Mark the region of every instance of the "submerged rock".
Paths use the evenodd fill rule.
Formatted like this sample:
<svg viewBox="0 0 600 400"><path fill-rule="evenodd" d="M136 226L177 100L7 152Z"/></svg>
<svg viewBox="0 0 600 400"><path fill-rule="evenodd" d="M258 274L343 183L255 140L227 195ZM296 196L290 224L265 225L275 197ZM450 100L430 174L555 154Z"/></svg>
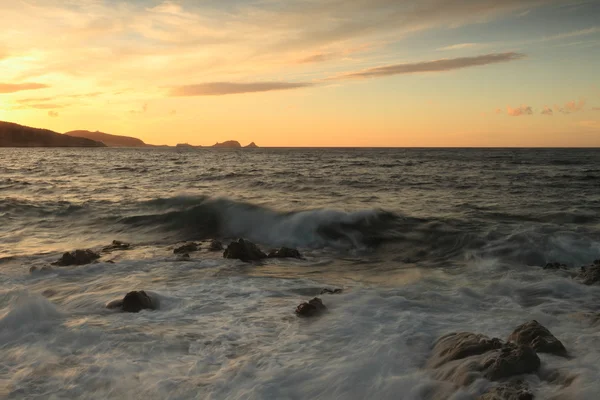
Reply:
<svg viewBox="0 0 600 400"><path fill-rule="evenodd" d="M177 256L176 261L190 261L191 259L190 255L186 253L185 254L181 254Z"/></svg>
<svg viewBox="0 0 600 400"><path fill-rule="evenodd" d="M324 294L339 294L343 292L343 289L338 288L334 289L324 288L326 289L322 289L320 293L321 295Z"/></svg>
<svg viewBox="0 0 600 400"><path fill-rule="evenodd" d="M529 390L528 386L522 381L516 381L512 382L506 382L493 387L477 399L479 400L534 400L534 395Z"/></svg>
<svg viewBox="0 0 600 400"><path fill-rule="evenodd" d="M568 266L564 264L556 262L549 262L551 263L547 263L543 268L545 270L567 270L568 268Z"/></svg>
<svg viewBox="0 0 600 400"><path fill-rule="evenodd" d="M39 269L35 266L32 266L29 270L29 271L31 274L38 273L46 273L51 272L53 271L52 267L48 266L44 266Z"/></svg>
<svg viewBox="0 0 600 400"><path fill-rule="evenodd" d="M484 335L464 332L453 333L440 337L435 344L430 357L426 365L431 368L436 368L451 361L465 358L476 355L480 355L492 350L501 348L503 343L499 338L490 338Z"/></svg>
<svg viewBox="0 0 600 400"><path fill-rule="evenodd" d="M231 242L223 254L223 257L229 259L238 259L246 262L259 260L267 258L267 255L263 252L253 243L244 239L240 239L236 242Z"/></svg>
<svg viewBox="0 0 600 400"><path fill-rule="evenodd" d="M105 252L109 252L117 250L127 250L131 249L131 244L116 240L113 240L112 244L103 248L102 251Z"/></svg>
<svg viewBox="0 0 600 400"><path fill-rule="evenodd" d="M217 240L212 240L209 246L209 251L219 251L223 250L223 246L221 242Z"/></svg>
<svg viewBox="0 0 600 400"><path fill-rule="evenodd" d="M85 250L76 250L72 252L65 252L59 260L53 263L53 265L62 266L83 265L88 264L100 258L99 254L89 249Z"/></svg>
<svg viewBox="0 0 600 400"><path fill-rule="evenodd" d="M195 243L186 243L186 244L176 248L173 251L174 254L180 254L198 251L199 249L199 245Z"/></svg>
<svg viewBox="0 0 600 400"><path fill-rule="evenodd" d="M126 294L122 300L117 300L109 302L106 307L110 309L115 309L120 308L122 311L136 313L144 309L156 310L158 308L158 304L157 300L148 295L145 291L133 291Z"/></svg>
<svg viewBox="0 0 600 400"><path fill-rule="evenodd" d="M567 357L567 351L562 342L555 337L550 331L535 320L533 320L517 327L508 338L508 340L515 343L532 347L536 352L554 354L560 356Z"/></svg>
<svg viewBox="0 0 600 400"><path fill-rule="evenodd" d="M288 247L283 247L281 248L276 250L272 250L268 255L269 258L295 258L300 259L303 257L297 249L287 248Z"/></svg>
<svg viewBox="0 0 600 400"><path fill-rule="evenodd" d="M595 284L600 282L600 260L595 260L593 264L589 266L581 267L580 271L577 277L583 284L590 285Z"/></svg>
<svg viewBox="0 0 600 400"><path fill-rule="evenodd" d="M307 317L317 316L322 313L327 309L320 298L314 298L308 302L301 303L296 309L295 311L298 316Z"/></svg>

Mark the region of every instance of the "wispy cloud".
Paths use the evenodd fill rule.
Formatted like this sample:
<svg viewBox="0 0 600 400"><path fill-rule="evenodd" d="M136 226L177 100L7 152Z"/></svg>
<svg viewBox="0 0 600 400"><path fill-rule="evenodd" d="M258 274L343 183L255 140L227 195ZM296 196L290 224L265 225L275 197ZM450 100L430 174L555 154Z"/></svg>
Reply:
<svg viewBox="0 0 600 400"><path fill-rule="evenodd" d="M344 79L367 78L389 76L393 75L435 72L444 72L466 68L513 61L525 58L525 55L521 53L510 52L506 53L496 53L470 57L465 57L427 61L413 63L397 64L370 68L360 71L342 74L328 79Z"/></svg>
<svg viewBox="0 0 600 400"><path fill-rule="evenodd" d="M600 33L600 27L592 27L590 28L577 30L555 35L543 37L540 41L550 41L559 40L577 37L590 35Z"/></svg>
<svg viewBox="0 0 600 400"><path fill-rule="evenodd" d="M329 61L339 56L339 54L330 52L332 53L319 53L299 59L297 62L301 64L316 63Z"/></svg>
<svg viewBox="0 0 600 400"><path fill-rule="evenodd" d="M59 113L55 111L51 111L53 110L49 111L48 112L48 116L54 118L58 117L59 115Z"/></svg>
<svg viewBox="0 0 600 400"><path fill-rule="evenodd" d="M436 50L442 51L446 51L459 50L476 47L481 45L478 43L459 43L461 44L456 44L439 48Z"/></svg>
<svg viewBox="0 0 600 400"><path fill-rule="evenodd" d="M49 86L45 84L37 83L26 83L16 84L4 83L0 83L0 94L5 93L13 93L26 90L31 90L48 88Z"/></svg>
<svg viewBox="0 0 600 400"><path fill-rule="evenodd" d="M585 120L583 121L579 121L577 125L589 129L600 129L600 121L596 120Z"/></svg>
<svg viewBox="0 0 600 400"><path fill-rule="evenodd" d="M273 91L303 88L314 86L312 83L276 82L254 82L246 83L224 82L211 82L207 83L180 86L172 88L170 94L172 96L213 96L237 94Z"/></svg>
<svg viewBox="0 0 600 400"><path fill-rule="evenodd" d="M600 111L600 107L592 107L592 110L595 111Z"/></svg>
<svg viewBox="0 0 600 400"><path fill-rule="evenodd" d="M514 117L531 115L533 114L533 110L531 106L521 105L521 106L514 108L513 108L509 106L507 108L507 114Z"/></svg>
<svg viewBox="0 0 600 400"><path fill-rule="evenodd" d="M584 109L585 104L585 100L581 100L578 102L574 101L570 101L565 104L564 106L555 106L556 111L564 114L568 114L576 112L581 111Z"/></svg>
<svg viewBox="0 0 600 400"><path fill-rule="evenodd" d="M548 107L549 106L544 106L542 112L541 110L541 114L549 116L553 116L553 112L552 108Z"/></svg>

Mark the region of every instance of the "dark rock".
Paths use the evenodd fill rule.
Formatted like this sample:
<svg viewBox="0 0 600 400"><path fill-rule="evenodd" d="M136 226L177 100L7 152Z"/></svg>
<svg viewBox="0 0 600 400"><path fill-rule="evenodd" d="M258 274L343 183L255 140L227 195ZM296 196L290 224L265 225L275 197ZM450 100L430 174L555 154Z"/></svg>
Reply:
<svg viewBox="0 0 600 400"><path fill-rule="evenodd" d="M133 291L126 294L122 301L121 307L123 311L136 313L144 309L149 309L153 310L156 309L156 304L148 294L144 291Z"/></svg>
<svg viewBox="0 0 600 400"><path fill-rule="evenodd" d="M321 295L324 294L339 294L343 292L343 289L338 288L334 289L332 289L324 288L326 289L322 289L320 293Z"/></svg>
<svg viewBox="0 0 600 400"><path fill-rule="evenodd" d="M89 249L85 250L76 250L72 252L65 252L61 258L52 265L60 266L83 265L88 264L100 258L100 254L96 253Z"/></svg>
<svg viewBox="0 0 600 400"><path fill-rule="evenodd" d="M493 387L477 399L479 400L533 400L534 396L529 390L528 386L522 381L517 381L513 382L506 382Z"/></svg>
<svg viewBox="0 0 600 400"><path fill-rule="evenodd" d="M593 265L581 267L580 271L577 277L581 282L587 285L591 285L600 282L600 260L596 260Z"/></svg>
<svg viewBox="0 0 600 400"><path fill-rule="evenodd" d="M48 266L44 266L41 268L41 272L51 272L53 271L52 267Z"/></svg>
<svg viewBox="0 0 600 400"><path fill-rule="evenodd" d="M33 267L30 267L29 272L32 274L37 272L38 270L39 269L35 266L31 266Z"/></svg>
<svg viewBox="0 0 600 400"><path fill-rule="evenodd" d="M319 298L314 298L308 302L301 303L296 309L296 315L304 317L310 317L319 315L327 309L326 307Z"/></svg>
<svg viewBox="0 0 600 400"><path fill-rule="evenodd" d="M223 257L229 259L238 259L246 262L260 260L268 257L264 252L263 252L253 243L244 239L240 239L236 242L231 242L223 254Z"/></svg>
<svg viewBox="0 0 600 400"><path fill-rule="evenodd" d="M185 253L186 254L181 254L177 256L176 261L190 261L191 259L189 254Z"/></svg>
<svg viewBox="0 0 600 400"><path fill-rule="evenodd" d="M496 338L491 339L484 335L464 332L453 333L443 336L435 343L432 354L427 363L428 367L432 368L436 368L451 361L465 358L476 355L480 355L492 350L501 348L503 343L500 339Z"/></svg>
<svg viewBox="0 0 600 400"><path fill-rule="evenodd" d="M199 246L195 243L186 243L186 244L176 248L173 251L174 254L180 254L185 253L194 252L199 250Z"/></svg>
<svg viewBox="0 0 600 400"><path fill-rule="evenodd" d="M281 248L276 250L272 250L268 255L269 258L294 258L301 259L302 255L300 253L297 249L287 248L288 247L283 247Z"/></svg>
<svg viewBox="0 0 600 400"><path fill-rule="evenodd" d="M209 246L209 251L219 251L223 250L223 246L221 242L217 240L212 240Z"/></svg>
<svg viewBox="0 0 600 400"><path fill-rule="evenodd" d="M483 366L485 371L484 376L488 379L493 381L528 373L532 373L538 370L541 362L535 351L531 347L510 343L506 343L498 350L486 354L482 361Z"/></svg>
<svg viewBox="0 0 600 400"><path fill-rule="evenodd" d="M560 356L567 356L567 351L563 344L546 328L534 320L533 320L516 328L508 338L508 340L518 344L530 346L537 352L554 354Z"/></svg>
<svg viewBox="0 0 600 400"><path fill-rule="evenodd" d="M116 240L113 240L112 244L103 248L102 251L105 252L109 252L117 250L127 250L131 249L131 244Z"/></svg>
<svg viewBox="0 0 600 400"><path fill-rule="evenodd" d="M547 263L543 268L545 270L567 270L568 268L568 266L567 265L556 262Z"/></svg>

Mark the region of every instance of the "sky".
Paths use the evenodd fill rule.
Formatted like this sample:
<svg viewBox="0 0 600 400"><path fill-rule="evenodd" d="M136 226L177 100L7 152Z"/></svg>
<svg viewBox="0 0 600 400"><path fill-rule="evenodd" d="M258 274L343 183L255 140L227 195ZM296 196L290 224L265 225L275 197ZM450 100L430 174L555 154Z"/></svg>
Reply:
<svg viewBox="0 0 600 400"><path fill-rule="evenodd" d="M1 0L0 5L0 120L64 132L81 129L138 137L147 143L209 145L226 140L255 141L259 146L442 147L511 147L600 146L600 1L523 0L199 0L164 1L160 0Z"/></svg>

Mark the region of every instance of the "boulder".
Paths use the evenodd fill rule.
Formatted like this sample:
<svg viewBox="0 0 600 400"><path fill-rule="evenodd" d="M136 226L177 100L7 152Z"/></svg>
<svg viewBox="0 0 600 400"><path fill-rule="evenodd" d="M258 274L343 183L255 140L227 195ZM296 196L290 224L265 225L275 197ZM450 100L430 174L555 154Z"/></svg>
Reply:
<svg viewBox="0 0 600 400"><path fill-rule="evenodd" d="M244 262L255 261L267 258L267 255L263 252L253 243L249 241L243 239L239 239L238 241L230 243L226 250L225 250L222 257L229 259L238 259L244 261Z"/></svg>
<svg viewBox="0 0 600 400"><path fill-rule="evenodd" d="M186 244L176 248L173 251L174 254L180 254L198 251L199 249L199 245L195 243L186 243Z"/></svg>
<svg viewBox="0 0 600 400"><path fill-rule="evenodd" d="M338 288L334 289L324 288L326 289L322 289L320 293L321 295L326 294L339 294L343 292L343 289Z"/></svg>
<svg viewBox="0 0 600 400"><path fill-rule="evenodd" d="M131 249L131 244L116 240L113 240L112 244L103 248L102 251L105 252L109 252L117 250L127 250Z"/></svg>
<svg viewBox="0 0 600 400"><path fill-rule="evenodd" d="M223 250L223 246L221 242L217 240L212 240L209 246L209 251L219 251Z"/></svg>
<svg viewBox="0 0 600 400"><path fill-rule="evenodd" d="M582 267L581 268L579 273L576 278L586 285L591 285L600 282L600 260L596 260L593 265Z"/></svg>
<svg viewBox="0 0 600 400"><path fill-rule="evenodd" d="M190 261L191 259L190 255L186 253L185 254L181 254L177 256L176 261Z"/></svg>
<svg viewBox="0 0 600 400"><path fill-rule="evenodd" d="M83 265L88 264L100 258L99 254L89 249L85 250L76 250L72 252L65 252L61 258L57 261L53 263L53 265L62 266Z"/></svg>
<svg viewBox="0 0 600 400"><path fill-rule="evenodd" d="M296 309L295 311L298 316L305 317L311 317L319 315L327 309L320 298L314 298L308 302L301 303Z"/></svg>
<svg viewBox="0 0 600 400"><path fill-rule="evenodd" d="M547 263L543 268L545 270L567 270L568 268L568 266L564 264L556 262L549 262L551 263Z"/></svg>
<svg viewBox="0 0 600 400"><path fill-rule="evenodd" d="M303 257L297 249L287 248L288 247L283 247L281 248L276 250L272 250L268 255L269 258L295 258L300 259Z"/></svg>
<svg viewBox="0 0 600 400"><path fill-rule="evenodd" d="M492 350L498 349L502 347L502 341L497 338L490 338L484 335L464 332L453 333L440 337L435 344L427 364L428 368L436 368L451 361L465 358L476 355L480 355Z"/></svg>
<svg viewBox="0 0 600 400"><path fill-rule="evenodd" d="M478 397L478 400L534 400L534 395L529 390L528 386L522 381L518 381L510 382L510 381L498 385L491 388L482 395Z"/></svg>
<svg viewBox="0 0 600 400"><path fill-rule="evenodd" d="M567 351L562 342L555 337L550 331L535 320L534 320L518 326L508 338L509 341L522 345L526 345L532 347L536 352L552 354L565 357L567 356Z"/></svg>
<svg viewBox="0 0 600 400"><path fill-rule="evenodd" d="M145 309L156 310L158 307L158 302L147 294L145 291L133 291L126 294L122 300L115 300L108 303L106 307L110 309L120 309L125 312L129 312L136 313L140 311Z"/></svg>
<svg viewBox="0 0 600 400"><path fill-rule="evenodd" d="M507 378L518 375L535 372L539 369L541 362L535 351L531 347L512 343L506 343L500 349L487 353L483 359L484 376L488 379L493 381Z"/></svg>

